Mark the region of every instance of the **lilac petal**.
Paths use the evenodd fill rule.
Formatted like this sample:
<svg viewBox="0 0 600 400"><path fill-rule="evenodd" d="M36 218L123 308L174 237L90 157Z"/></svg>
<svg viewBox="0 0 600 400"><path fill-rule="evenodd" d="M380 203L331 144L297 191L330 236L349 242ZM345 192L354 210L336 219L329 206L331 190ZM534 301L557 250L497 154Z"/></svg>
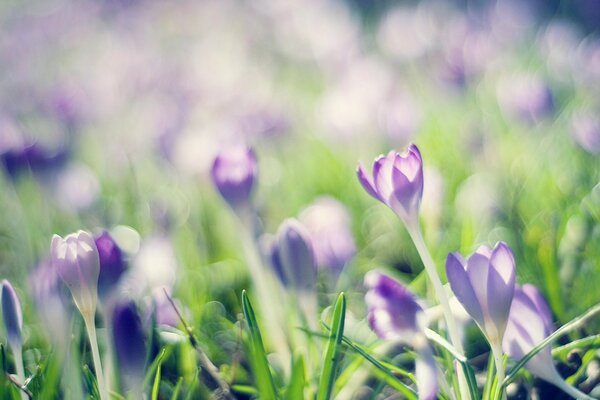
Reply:
<svg viewBox="0 0 600 400"><path fill-rule="evenodd" d="M287 219L280 227L278 233L278 253L279 261L288 281L292 282L298 290L308 290L313 289L316 283L316 263L312 246L310 235L306 229L297 220L291 219Z"/></svg>
<svg viewBox="0 0 600 400"><path fill-rule="evenodd" d="M421 317L423 310L415 300L412 294L401 284L395 280L377 271L371 271L365 275L364 284L369 289L365 297L369 312L368 317L370 325L378 336L384 339L390 339L395 338L410 342L416 333L421 331L422 327Z"/></svg>
<svg viewBox="0 0 600 400"><path fill-rule="evenodd" d="M389 206L390 205L389 201L394 192L394 189L392 179L392 175L394 160L394 153L390 152L387 156L381 156L374 162L373 169L373 179L376 190L383 202Z"/></svg>
<svg viewBox="0 0 600 400"><path fill-rule="evenodd" d="M409 181L402 171L395 166L392 171L392 185L394 189L388 201L387 201L391 208L398 213L399 211L407 216L415 214L418 210L421 198L419 190L413 183Z"/></svg>
<svg viewBox="0 0 600 400"><path fill-rule="evenodd" d="M514 286L515 272L515 262L514 257L510 248L503 242L498 242L492 252L490 259L490 263L491 267L495 269L506 284L508 284L512 281Z"/></svg>
<svg viewBox="0 0 600 400"><path fill-rule="evenodd" d="M411 144L404 155L398 155L398 158L396 159L395 166L405 175L409 182L413 182L418 181L420 176L420 180L422 183L422 161L420 153L415 145Z"/></svg>
<svg viewBox="0 0 600 400"><path fill-rule="evenodd" d="M383 201L379 195L376 190L373 182L371 178L367 174L361 161L359 163L357 170L357 174L359 181L363 187L370 195L378 200Z"/></svg>
<svg viewBox="0 0 600 400"><path fill-rule="evenodd" d="M466 270L469 280L481 309L483 316L487 315L488 311L487 297L487 285L489 270L489 259L480 253L476 252L469 257L466 264ZM482 321L478 321L481 325Z"/></svg>
<svg viewBox="0 0 600 400"><path fill-rule="evenodd" d="M436 362L430 349L426 345L426 347L417 351L417 355L415 361L415 371L419 400L431 400L436 399L438 390L437 371Z"/></svg>
<svg viewBox="0 0 600 400"><path fill-rule="evenodd" d="M547 303L538 289L534 285L528 284L524 284L521 289L529 298L533 303L537 309L538 313L542 320L546 329L546 335L551 334L554 330L553 324L552 315Z"/></svg>
<svg viewBox="0 0 600 400"><path fill-rule="evenodd" d="M457 253L451 253L447 255L446 266L446 271L448 280L453 291L457 298L471 316L476 321L481 324L484 320L483 311L464 266L465 262L461 255Z"/></svg>
<svg viewBox="0 0 600 400"><path fill-rule="evenodd" d="M3 280L1 285L2 291L1 295L2 313L5 327L8 341L11 346L16 346L20 345L22 341L21 336L22 324L23 324L21 304L14 289L8 280Z"/></svg>
<svg viewBox="0 0 600 400"><path fill-rule="evenodd" d="M487 287L487 305L489 315L496 328L496 334L498 339L500 339L504 333L509 315L511 304L513 300L514 288L514 275L509 283L505 283L503 279L494 268L489 268Z"/></svg>

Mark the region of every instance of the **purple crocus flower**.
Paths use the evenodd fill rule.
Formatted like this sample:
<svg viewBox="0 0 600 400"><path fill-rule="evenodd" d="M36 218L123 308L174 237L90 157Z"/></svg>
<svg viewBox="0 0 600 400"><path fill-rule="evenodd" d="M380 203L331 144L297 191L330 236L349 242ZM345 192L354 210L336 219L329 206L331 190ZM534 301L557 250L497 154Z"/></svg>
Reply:
<svg viewBox="0 0 600 400"><path fill-rule="evenodd" d="M331 197L321 197L303 211L299 217L300 222L308 229L312 238L312 242L316 260L318 267L322 268L326 268L337 274L343 269L346 263L350 261L356 252L356 246L350 228L350 217L348 212L344 206L338 201Z"/></svg>
<svg viewBox="0 0 600 400"><path fill-rule="evenodd" d="M416 350L417 354L415 362L417 386L420 399L435 399L438 390L437 379L437 368L431 349L428 344L424 331L426 327L426 318L423 309L406 287L395 280L377 271L371 271L365 275L364 283L368 290L365 297L368 309L368 320L371 327L378 336L385 340L395 340L410 345Z"/></svg>
<svg viewBox="0 0 600 400"><path fill-rule="evenodd" d="M2 292L1 296L2 302L2 308L3 318L9 344L14 349L21 346L22 342L22 338L21 334L23 322L21 304L14 289L8 280L2 280Z"/></svg>
<svg viewBox="0 0 600 400"><path fill-rule="evenodd" d="M381 155L374 161L372 178L368 176L362 164L358 165L357 174L360 182L368 193L391 208L405 224L410 225L416 224L423 191L423 181L422 158L417 146L412 143L404 154L392 151L386 156Z"/></svg>
<svg viewBox="0 0 600 400"><path fill-rule="evenodd" d="M234 147L222 152L216 157L213 163L211 173L213 182L224 199L228 202L231 207L235 209L246 204L249 200L255 182L257 171L257 162L255 154L253 150L246 147Z"/></svg>
<svg viewBox="0 0 600 400"><path fill-rule="evenodd" d="M485 246L482 246L466 260L459 253L449 253L446 262L446 269L448 280L453 291L457 298L483 331L491 345L500 345L505 330L515 287L515 261L511 250L504 242L499 242L492 250Z"/></svg>
<svg viewBox="0 0 600 400"><path fill-rule="evenodd" d="M585 150L591 154L600 154L600 117L598 117L596 113L590 112L579 112L572 117L571 124L572 128L571 131L571 135L576 142Z"/></svg>
<svg viewBox="0 0 600 400"><path fill-rule="evenodd" d="M108 232L104 231L95 238L95 243L98 250L100 266L98 285L98 291L101 298L105 297L117 284L127 267L124 256L122 251Z"/></svg>
<svg viewBox="0 0 600 400"><path fill-rule="evenodd" d="M88 316L93 315L96 309L97 299L97 290L100 267L98 250L91 234L81 230L76 233L69 234L64 239L57 235L52 236L51 251L52 264L71 292L74 302L82 314Z"/></svg>
<svg viewBox="0 0 600 400"><path fill-rule="evenodd" d="M506 330L503 341L503 350L512 358L518 361L522 358L543 340L553 332L552 316L549 307L539 290L531 284L526 284L521 287L516 287ZM538 377L555 385L575 398L590 398L566 383L558 373L554 365L550 346L546 346L526 363L526 367L530 372Z"/></svg>
<svg viewBox="0 0 600 400"><path fill-rule="evenodd" d="M276 273L284 285L293 287L301 292L309 292L313 290L315 286L317 273L316 264L311 238L309 233L301 223L294 219L287 219L281 225L278 230L275 241L272 246L271 253L271 258Z"/></svg>
<svg viewBox="0 0 600 400"><path fill-rule="evenodd" d="M135 305L131 300L115 305L112 318L113 336L114 345L120 372L127 390L139 390L143 381L147 356L146 337L141 318Z"/></svg>

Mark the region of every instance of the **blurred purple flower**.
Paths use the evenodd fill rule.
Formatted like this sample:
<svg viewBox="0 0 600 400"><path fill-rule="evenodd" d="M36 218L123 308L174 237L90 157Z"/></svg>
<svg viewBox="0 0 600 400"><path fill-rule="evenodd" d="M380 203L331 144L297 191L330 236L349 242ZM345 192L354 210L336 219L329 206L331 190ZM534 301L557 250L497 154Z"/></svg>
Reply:
<svg viewBox="0 0 600 400"><path fill-rule="evenodd" d="M377 271L371 271L365 275L364 283L368 290L365 297L368 309L368 320L371 327L378 336L385 340L396 340L411 346L416 350L417 356L415 361L417 385L420 399L435 399L438 390L437 377L437 367L431 349L428 344L424 331L426 327L426 317L422 307L416 301L413 295L401 284L395 280Z"/></svg>
<svg viewBox="0 0 600 400"><path fill-rule="evenodd" d="M139 389L142 383L144 376L147 355L146 340L146 334L143 327L141 318L135 305L131 300L115 305L112 318L113 338L120 373L126 387L126 390Z"/></svg>
<svg viewBox="0 0 600 400"><path fill-rule="evenodd" d="M213 182L224 199L228 202L231 207L235 209L248 203L250 199L252 189L255 183L257 171L257 161L253 150L245 147L232 147L220 153L214 161L211 172Z"/></svg>
<svg viewBox="0 0 600 400"><path fill-rule="evenodd" d="M21 335L23 320L21 305L16 293L9 281L5 279L2 282L2 291L1 295L2 303L2 312L4 323L6 330L8 343L10 344L11 348L15 349L22 345L22 335Z"/></svg>
<svg viewBox="0 0 600 400"><path fill-rule="evenodd" d="M423 181L422 158L417 146L412 143L404 154L392 151L386 156L381 155L374 161L372 178L368 176L361 162L359 162L357 173L360 182L369 194L390 207L406 225L415 225L418 220L418 214L423 192Z"/></svg>
<svg viewBox="0 0 600 400"><path fill-rule="evenodd" d="M513 359L520 360L543 340L553 332L552 316L549 307L539 290L531 284L526 284L521 287L516 287L510 311L510 315L503 341L503 349ZM524 365L532 374L555 385L575 398L590 398L568 385L558 373L554 365L550 346L546 346Z"/></svg>
<svg viewBox="0 0 600 400"><path fill-rule="evenodd" d="M317 265L321 268L328 268L337 274L343 269L346 263L350 261L356 252L356 248L350 227L351 222L348 212L340 202L331 197L321 197L303 211L299 217L300 222L307 228L310 233L311 237Z"/></svg>
<svg viewBox="0 0 600 400"><path fill-rule="evenodd" d="M271 258L276 274L284 285L292 287L301 292L309 292L315 289L317 270L311 237L308 231L301 223L294 219L288 219L283 222L279 228L274 242L271 249Z"/></svg>
<svg viewBox="0 0 600 400"><path fill-rule="evenodd" d="M537 122L554 111L554 101L552 92L549 87L539 76L535 75L532 76L524 75L504 79L499 83L498 90L498 99L502 108L506 114L519 120L526 122Z"/></svg>
<svg viewBox="0 0 600 400"><path fill-rule="evenodd" d="M100 266L100 270L98 284L98 295L103 298L114 289L123 274L127 270L127 265L122 251L108 232L104 231L95 238L95 243L98 250Z"/></svg>
<svg viewBox="0 0 600 400"><path fill-rule="evenodd" d="M29 276L29 282L30 292L38 310L38 313L45 325L47 330L47 336L65 349L69 342L69 316L72 311L72 305L56 269L52 267L51 259L47 259L39 263L38 267L33 270Z"/></svg>
<svg viewBox="0 0 600 400"><path fill-rule="evenodd" d="M97 299L97 290L100 267L98 250L91 234L81 230L76 233L69 234L64 239L57 235L53 235L51 246L52 265L56 270L71 292L74 302L82 314L88 316L93 315L96 309Z"/></svg>
<svg viewBox="0 0 600 400"><path fill-rule="evenodd" d="M573 115L571 122L572 129L571 130L571 134L573 138L583 149L592 154L600 154L600 118L594 113L585 113L581 112Z"/></svg>
<svg viewBox="0 0 600 400"><path fill-rule="evenodd" d="M511 250L504 242L498 242L492 251L486 246L482 246L466 260L459 253L449 253L446 262L446 272L452 290L465 309L476 322L492 345L500 345L506 326L515 288L515 261Z"/></svg>

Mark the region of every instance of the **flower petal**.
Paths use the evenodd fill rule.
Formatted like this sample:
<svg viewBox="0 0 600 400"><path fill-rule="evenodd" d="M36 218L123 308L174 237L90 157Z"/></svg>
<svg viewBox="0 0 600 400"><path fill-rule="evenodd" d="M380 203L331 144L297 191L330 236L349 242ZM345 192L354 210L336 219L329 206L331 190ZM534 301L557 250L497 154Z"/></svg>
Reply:
<svg viewBox="0 0 600 400"><path fill-rule="evenodd" d="M457 298L474 320L481 324L482 324L484 319L483 315L483 311L465 268L465 262L462 256L457 253L449 253L446 260L446 271L448 280L453 291Z"/></svg>
<svg viewBox="0 0 600 400"><path fill-rule="evenodd" d="M383 201L377 192L373 182L372 178L368 176L362 163L363 162L359 162L357 169L357 174L359 181L363 187L370 195L378 200Z"/></svg>

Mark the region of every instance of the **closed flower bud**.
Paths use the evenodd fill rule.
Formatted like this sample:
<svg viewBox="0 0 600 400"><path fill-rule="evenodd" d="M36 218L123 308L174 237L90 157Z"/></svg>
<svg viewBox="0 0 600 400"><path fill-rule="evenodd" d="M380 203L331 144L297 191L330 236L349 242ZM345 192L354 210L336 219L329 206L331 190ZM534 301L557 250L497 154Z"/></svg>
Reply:
<svg viewBox="0 0 600 400"><path fill-rule="evenodd" d="M54 235L51 245L51 252L52 264L71 292L74 302L84 317L90 317L95 313L97 301L97 290L100 267L98 250L94 240L90 233L81 230L76 233L67 235L64 239L57 235Z"/></svg>
<svg viewBox="0 0 600 400"><path fill-rule="evenodd" d="M21 304L14 289L8 280L3 280L2 283L2 294L1 294L3 318L9 344L13 348L20 346L22 343L22 338L21 334L23 321L22 316Z"/></svg>
<svg viewBox="0 0 600 400"><path fill-rule="evenodd" d="M222 152L217 156L213 163L211 173L213 182L222 196L232 208L236 209L244 205L249 202L252 190L255 182L257 171L257 163L255 154L251 149L244 147L234 147Z"/></svg>
<svg viewBox="0 0 600 400"><path fill-rule="evenodd" d="M446 262L447 277L453 292L469 314L474 319L486 336L491 345L499 345L502 341L502 337L506 328L510 308L515 288L515 261L511 250L504 242L499 242L492 251L487 246L482 246L466 260L459 253L449 253Z"/></svg>
<svg viewBox="0 0 600 400"><path fill-rule="evenodd" d="M129 301L123 303L117 304L113 312L113 316L112 321L114 346L118 362L120 373L127 390L138 390L141 386L144 376L147 355L146 340L146 336L140 316L134 303Z"/></svg>
<svg viewBox="0 0 600 400"><path fill-rule="evenodd" d="M405 224L417 224L418 214L423 192L423 181L422 158L417 146L411 144L405 153L401 154L393 151L389 152L387 156L382 155L374 161L372 177L368 176L362 164L359 163L357 174L360 182L368 193L391 208Z"/></svg>
<svg viewBox="0 0 600 400"><path fill-rule="evenodd" d="M271 257L276 273L284 285L292 287L301 292L311 291L315 288L317 271L313 249L310 236L306 228L294 219L287 219L280 227L277 233L276 238L271 250Z"/></svg>
<svg viewBox="0 0 600 400"><path fill-rule="evenodd" d="M98 250L100 266L98 285L98 291L101 298L107 294L116 286L127 267L122 251L108 232L104 232L95 238L95 243Z"/></svg>

